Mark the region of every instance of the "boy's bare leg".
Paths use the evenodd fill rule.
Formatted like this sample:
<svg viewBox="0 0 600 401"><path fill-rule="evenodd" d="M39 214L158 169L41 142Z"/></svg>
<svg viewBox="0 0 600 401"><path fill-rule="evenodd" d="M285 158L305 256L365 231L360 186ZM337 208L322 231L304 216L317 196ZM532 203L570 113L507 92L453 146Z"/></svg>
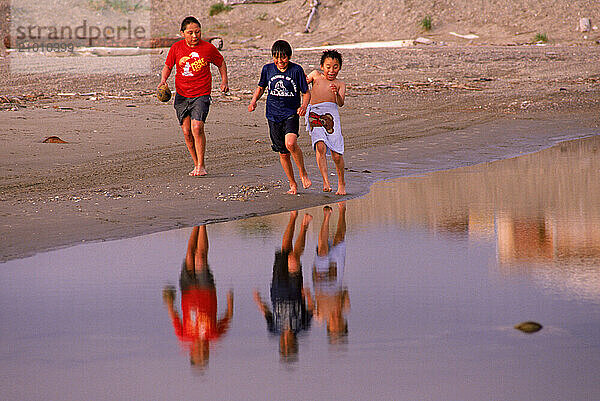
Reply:
<svg viewBox="0 0 600 401"><path fill-rule="evenodd" d="M346 206L345 201L340 201L342 202L338 202L338 210L339 212L337 225L336 232L334 236L333 244L336 245L341 242L345 240L346 226L346 221L345 217L346 211Z"/></svg>
<svg viewBox="0 0 600 401"><path fill-rule="evenodd" d="M299 171L300 178L305 189L309 188L312 184L311 180L308 177L307 172L305 168L303 154L300 148L297 143L297 139L298 135L294 133L289 133L285 135L285 143L286 147L290 152Z"/></svg>
<svg viewBox="0 0 600 401"><path fill-rule="evenodd" d="M305 214L302 221L301 225L300 232L297 238L292 251L288 256L288 268L289 272L295 272L299 271L300 267L300 258L304 251L305 247L306 234L309 224L312 220L312 216L309 214Z"/></svg>
<svg viewBox="0 0 600 401"><path fill-rule="evenodd" d="M335 165L338 178L338 188L335 195L346 195L345 181L344 172L344 162L343 155L332 151L332 159Z"/></svg>
<svg viewBox="0 0 600 401"><path fill-rule="evenodd" d="M197 271L205 269L208 267L207 257L208 251L208 238L205 224L198 227L198 232L196 253L195 257L196 261L195 267Z"/></svg>
<svg viewBox="0 0 600 401"><path fill-rule="evenodd" d="M317 249L317 254L320 256L324 256L328 254L329 250L328 242L329 236L329 222L332 211L331 207L325 206L323 209L323 213L324 217L319 234L318 238Z"/></svg>
<svg viewBox="0 0 600 401"><path fill-rule="evenodd" d="M298 256L298 257L302 255L304 251L305 247L305 243L307 230L309 225L313 218L309 213L304 215L301 225L301 229L297 239L294 246L294 251Z"/></svg>
<svg viewBox="0 0 600 401"><path fill-rule="evenodd" d="M290 189L286 192L289 194L297 194L297 184L295 180L292 166L290 154L280 154L280 161L290 185Z"/></svg>
<svg viewBox="0 0 600 401"><path fill-rule="evenodd" d="M196 261L195 257L198 244L199 226L195 226L192 230L188 243L186 255L186 270L193 272L195 269L195 261Z"/></svg>
<svg viewBox="0 0 600 401"><path fill-rule="evenodd" d="M182 126L181 125L186 145L193 160L194 164L194 169L188 173L191 177L196 171L196 167L198 163L197 154L194 137L192 133L191 118L190 116L186 116L183 120Z"/></svg>
<svg viewBox="0 0 600 401"><path fill-rule="evenodd" d="M194 144L196 152L195 165L195 170L194 176L202 176L207 174L205 167L205 162L204 158L205 156L206 138L204 128L204 122L195 120L191 120L191 127L192 133L194 140Z"/></svg>
<svg viewBox="0 0 600 401"><path fill-rule="evenodd" d="M291 211L289 220L283 235L282 242L282 251L292 251L292 243L296 220L298 213L297 211Z"/></svg>
<svg viewBox="0 0 600 401"><path fill-rule="evenodd" d="M328 171L326 156L327 147L323 141L317 142L315 147L316 149L316 155L317 163L318 167L323 179L323 192L331 192L332 190L328 177Z"/></svg>
<svg viewBox="0 0 600 401"><path fill-rule="evenodd" d="M207 267L208 239L206 230L206 226L202 225L203 226L196 226L193 228L189 238L186 256L186 269L190 271L199 271Z"/></svg>

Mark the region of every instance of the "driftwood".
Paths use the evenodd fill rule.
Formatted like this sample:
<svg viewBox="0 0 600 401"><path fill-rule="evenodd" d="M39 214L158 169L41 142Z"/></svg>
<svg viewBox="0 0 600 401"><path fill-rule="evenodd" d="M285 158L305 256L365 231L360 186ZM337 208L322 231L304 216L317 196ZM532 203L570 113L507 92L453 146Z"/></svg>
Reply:
<svg viewBox="0 0 600 401"><path fill-rule="evenodd" d="M310 25L313 18L317 11L317 9L319 5L319 0L312 0L311 3L311 10L306 26L304 33L309 33L310 31Z"/></svg>
<svg viewBox="0 0 600 401"><path fill-rule="evenodd" d="M431 80L427 82L416 82L410 81L400 82L396 84L374 84L366 86L356 85L350 87L355 91L374 91L388 89L414 89L429 90L430 88L434 90L447 89L457 89L477 91L482 91L483 88L476 87L463 84L448 83Z"/></svg>

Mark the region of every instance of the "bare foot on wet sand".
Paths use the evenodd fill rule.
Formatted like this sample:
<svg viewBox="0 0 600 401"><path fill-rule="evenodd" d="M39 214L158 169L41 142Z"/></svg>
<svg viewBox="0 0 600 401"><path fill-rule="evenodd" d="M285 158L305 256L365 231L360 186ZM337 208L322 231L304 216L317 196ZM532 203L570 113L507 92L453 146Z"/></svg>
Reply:
<svg viewBox="0 0 600 401"><path fill-rule="evenodd" d="M302 182L303 187L304 189L308 189L312 184L312 183L308 176L301 176L300 178Z"/></svg>
<svg viewBox="0 0 600 401"><path fill-rule="evenodd" d="M345 185L338 185L338 188L336 192L336 195L344 195L348 194L346 192Z"/></svg>
<svg viewBox="0 0 600 401"><path fill-rule="evenodd" d="M202 176L207 175L207 172L204 167L196 167L188 174L191 176Z"/></svg>
<svg viewBox="0 0 600 401"><path fill-rule="evenodd" d="M323 188L323 192L331 192L332 190L332 188L330 184L328 183L324 183Z"/></svg>
<svg viewBox="0 0 600 401"><path fill-rule="evenodd" d="M287 194L296 195L297 193L297 185L293 184L290 184L290 189L286 192Z"/></svg>

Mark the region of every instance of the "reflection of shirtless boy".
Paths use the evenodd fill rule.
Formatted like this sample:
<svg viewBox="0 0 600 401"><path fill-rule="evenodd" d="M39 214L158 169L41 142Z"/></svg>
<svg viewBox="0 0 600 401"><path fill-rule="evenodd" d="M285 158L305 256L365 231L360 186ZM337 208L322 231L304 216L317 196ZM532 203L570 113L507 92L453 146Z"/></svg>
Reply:
<svg viewBox="0 0 600 401"><path fill-rule="evenodd" d="M316 303L315 316L316 320L321 323L326 322L328 339L331 344L342 341L348 334L348 324L344 315L350 308L350 303L348 291L343 284L343 275L345 266L346 248L345 240L346 228L346 207L345 202L338 202L339 213L337 226L333 242L329 238L329 223L332 212L332 208L326 205L323 209L323 220L318 238L317 251L312 272Z"/></svg>
<svg viewBox="0 0 600 401"><path fill-rule="evenodd" d="M329 193L332 189L328 178L326 154L330 153L336 168L338 179L338 188L336 194L341 195L346 195L344 173L344 162L343 158L344 146L338 108L344 105L346 87L345 83L337 78L342 65L342 55L335 50L325 50L321 57L320 64L322 71L313 71L307 77L307 83L312 84L310 104L306 114L306 124L312 140L312 144L316 151L317 163L323 179L323 191Z"/></svg>

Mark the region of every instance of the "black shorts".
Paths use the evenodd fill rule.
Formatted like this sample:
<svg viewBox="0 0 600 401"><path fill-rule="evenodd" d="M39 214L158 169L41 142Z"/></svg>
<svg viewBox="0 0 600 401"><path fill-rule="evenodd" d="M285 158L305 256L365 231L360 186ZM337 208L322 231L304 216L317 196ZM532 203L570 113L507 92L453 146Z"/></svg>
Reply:
<svg viewBox="0 0 600 401"><path fill-rule="evenodd" d="M182 125L185 117L190 115L193 120L205 122L209 111L211 100L210 94L192 98L188 98L176 93L174 101L174 106L180 126Z"/></svg>
<svg viewBox="0 0 600 401"><path fill-rule="evenodd" d="M215 284L213 275L211 270L209 266L197 272L195 270L191 271L187 270L185 259L182 265L182 270L180 276L180 288L182 291L186 291L192 288L211 289L215 288Z"/></svg>
<svg viewBox="0 0 600 401"><path fill-rule="evenodd" d="M272 150L279 153L284 154L288 154L289 152L285 145L285 138L286 134L293 133L299 136L299 118L298 114L295 114L280 122L275 122L268 119L269 128L269 132L272 143Z"/></svg>

